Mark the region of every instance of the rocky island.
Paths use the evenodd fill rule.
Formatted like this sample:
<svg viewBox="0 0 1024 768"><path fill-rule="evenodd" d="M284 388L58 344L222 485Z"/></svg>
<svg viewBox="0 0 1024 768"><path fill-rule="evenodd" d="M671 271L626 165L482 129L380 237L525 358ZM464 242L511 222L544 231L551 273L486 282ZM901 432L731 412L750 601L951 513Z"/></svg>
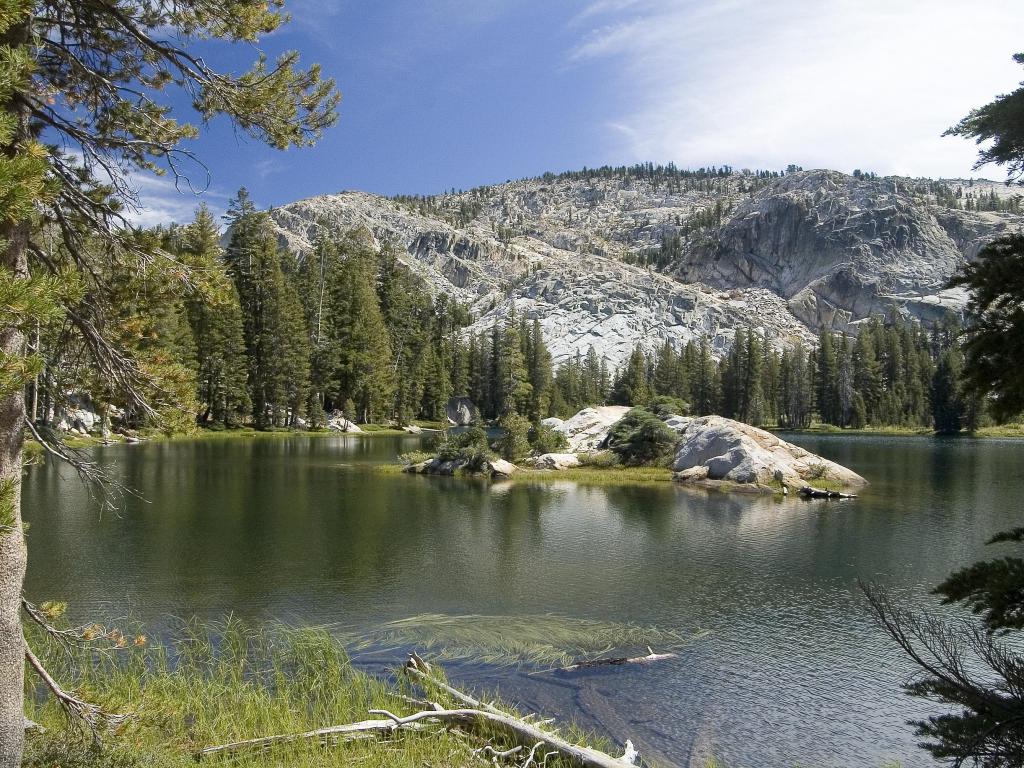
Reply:
<svg viewBox="0 0 1024 768"><path fill-rule="evenodd" d="M645 438L664 446L650 459L626 462L628 466L655 465L669 466L674 481L696 487L786 494L798 491L811 495L807 490L855 489L868 483L858 473L786 441L768 431L719 416L688 417L670 413L657 418L644 410L619 406L606 406L583 409L568 420L546 419L542 424L564 439L564 451L542 453L518 459L518 465L488 453L488 442L469 432L443 443L438 455L407 464L405 472L434 475L477 474L499 479L512 477L518 470L559 472L587 465L618 466L623 454L615 431L625 420L639 414L650 424L660 422L655 435Z"/></svg>

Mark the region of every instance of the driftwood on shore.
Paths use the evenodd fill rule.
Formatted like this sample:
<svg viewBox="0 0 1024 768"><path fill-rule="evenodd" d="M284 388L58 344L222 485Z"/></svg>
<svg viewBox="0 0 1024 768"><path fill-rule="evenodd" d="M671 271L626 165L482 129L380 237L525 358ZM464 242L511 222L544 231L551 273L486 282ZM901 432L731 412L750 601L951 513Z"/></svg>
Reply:
<svg viewBox="0 0 1024 768"><path fill-rule="evenodd" d="M383 709L368 711L372 715L382 715L383 718L332 726L302 733L278 735L251 739L207 747L195 753L196 759L248 749L265 748L275 744L314 739L323 742L341 741L387 735L400 730L424 731L430 722L447 727L456 726L471 734L479 734L481 730L501 734L515 745L509 750L498 750L488 743L479 749L477 754L508 757L524 752L528 755L524 766L542 764L548 756L558 756L581 768L621 768L634 764L637 754L631 742L626 741L626 753L620 759L590 747L573 744L554 732L542 729L541 724L531 722L478 700L432 676L430 666L415 654L411 654L404 671L429 695L431 689L446 693L461 704L462 708L446 708L435 702L410 715L402 717ZM545 751L545 758L537 759L538 751Z"/></svg>
<svg viewBox="0 0 1024 768"><path fill-rule="evenodd" d="M804 486L799 489L800 495L809 498L846 499L856 498L857 494L844 493L837 491L824 489L820 489L809 486Z"/></svg>

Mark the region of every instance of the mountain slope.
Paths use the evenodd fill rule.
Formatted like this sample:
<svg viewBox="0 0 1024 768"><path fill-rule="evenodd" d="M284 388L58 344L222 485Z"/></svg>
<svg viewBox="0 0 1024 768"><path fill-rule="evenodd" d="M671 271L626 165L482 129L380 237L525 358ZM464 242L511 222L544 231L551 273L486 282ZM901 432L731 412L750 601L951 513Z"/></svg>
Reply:
<svg viewBox="0 0 1024 768"><path fill-rule="evenodd" d="M514 310L540 321L556 362L592 346L614 366L637 344L652 350L668 339L680 343L706 335L718 353L728 347L737 327L754 327L779 348L812 338L820 326L855 331L856 323L874 314L898 312L928 320L963 307L964 295L942 289L951 274L994 236L1024 228L1024 217L1016 213L960 210L951 191L1009 199L1017 190L990 182L935 182L897 178L856 178L832 171L801 172L779 177L717 172L693 173L651 168L647 171L593 171L531 179L430 198L389 199L355 191L312 198L271 210L283 243L301 258L310 251L319 230L367 229L380 244L392 243L404 261L436 290L471 305L481 331Z"/></svg>

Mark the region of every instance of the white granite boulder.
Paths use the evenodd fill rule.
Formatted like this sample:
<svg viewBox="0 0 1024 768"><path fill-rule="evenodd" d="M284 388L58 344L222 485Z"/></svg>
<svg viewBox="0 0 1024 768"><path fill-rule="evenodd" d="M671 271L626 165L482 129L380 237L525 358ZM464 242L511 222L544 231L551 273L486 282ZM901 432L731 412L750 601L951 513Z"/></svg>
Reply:
<svg viewBox="0 0 1024 768"><path fill-rule="evenodd" d="M827 481L849 487L864 485L867 481L855 472L781 439L770 432L719 416L707 416L685 420L686 424L677 424L682 437L672 464L677 479L685 482L720 481L767 486L780 483L794 490L817 481Z"/></svg>
<svg viewBox="0 0 1024 768"><path fill-rule="evenodd" d="M599 406L584 409L555 427L555 431L565 434L571 453L591 452L599 449L606 438L611 427L625 416L631 409L625 406Z"/></svg>
<svg viewBox="0 0 1024 768"><path fill-rule="evenodd" d="M538 469L561 470L578 467L582 464L577 455L572 453L547 453L536 458L533 463L533 466Z"/></svg>

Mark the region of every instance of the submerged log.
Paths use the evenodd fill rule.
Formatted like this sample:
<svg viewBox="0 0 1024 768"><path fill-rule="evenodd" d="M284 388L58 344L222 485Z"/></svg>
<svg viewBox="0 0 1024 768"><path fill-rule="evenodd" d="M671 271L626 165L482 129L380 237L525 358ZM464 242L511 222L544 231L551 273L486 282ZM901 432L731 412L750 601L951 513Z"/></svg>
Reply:
<svg viewBox="0 0 1024 768"><path fill-rule="evenodd" d="M648 646L648 655L636 657L618 657L597 659L579 662L559 669L558 671L568 672L591 668L606 666L614 666L632 664L646 664L677 657L676 653L655 653L652 648Z"/></svg>
<svg viewBox="0 0 1024 768"><path fill-rule="evenodd" d="M852 494L836 491L816 488L809 486L804 486L800 488L799 493L806 498L848 499L853 498L857 498L857 494Z"/></svg>

